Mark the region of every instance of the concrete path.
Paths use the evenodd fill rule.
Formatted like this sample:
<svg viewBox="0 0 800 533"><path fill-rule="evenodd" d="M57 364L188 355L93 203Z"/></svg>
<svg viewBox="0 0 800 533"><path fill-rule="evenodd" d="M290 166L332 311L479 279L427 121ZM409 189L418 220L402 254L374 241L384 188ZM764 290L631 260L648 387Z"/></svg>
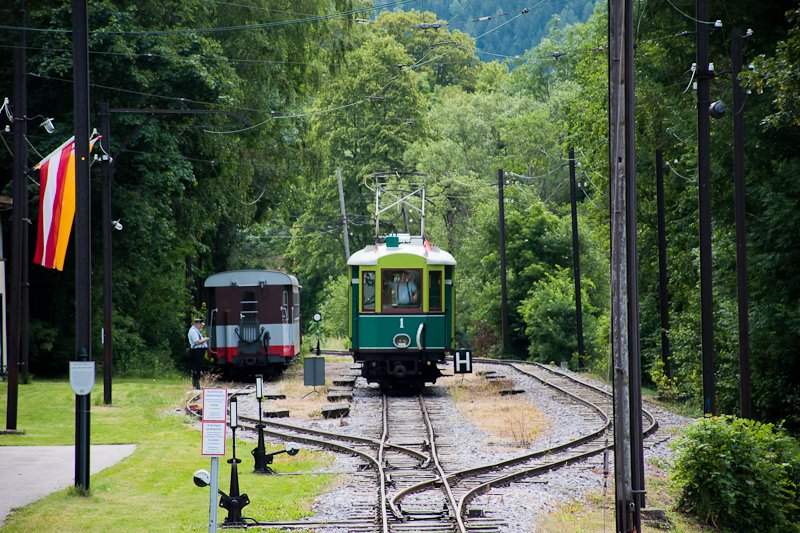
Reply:
<svg viewBox="0 0 800 533"><path fill-rule="evenodd" d="M75 477L75 446L0 446L0 502L0 526L4 524L5 519L14 508L21 507L37 500L51 493L74 485ZM90 449L90 473L94 474L118 462L135 451L135 445L92 445Z"/></svg>

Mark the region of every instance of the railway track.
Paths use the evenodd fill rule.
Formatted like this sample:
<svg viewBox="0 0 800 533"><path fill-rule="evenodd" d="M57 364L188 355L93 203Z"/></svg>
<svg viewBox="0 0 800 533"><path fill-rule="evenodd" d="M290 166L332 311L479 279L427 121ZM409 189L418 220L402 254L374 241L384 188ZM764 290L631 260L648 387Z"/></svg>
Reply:
<svg viewBox="0 0 800 533"><path fill-rule="evenodd" d="M458 448L440 436L449 421L449 413L443 399L428 395L388 397L371 388L360 390L377 410L380 401L380 416L361 430L364 437L305 427L298 424L264 420L266 434L285 441L292 441L357 457L359 466L354 474L357 496L349 507L349 516L340 520L303 520L295 522L253 522L259 528L314 529L360 532L402 533L423 531L432 533L477 531L484 532L499 531L505 524L479 498L495 488L524 480L529 481L551 470L610 451L612 397L609 392L550 367L530 362L514 361L480 360L484 364L499 365L539 382L586 421L586 427L591 428L576 438L501 461L458 470L449 467L459 463L452 459ZM652 414L643 410L643 424L645 436L655 433L658 425ZM240 428L256 431L257 419L240 417Z"/></svg>
<svg viewBox="0 0 800 533"><path fill-rule="evenodd" d="M449 473L444 480L436 482L426 481L405 488L393 497L393 504L415 492L428 493L437 482L449 487L458 503L453 506L455 515L469 517L465 526L467 530L484 530L478 522L484 514L482 509L469 510L469 505L475 498L493 488L536 476L554 469L603 453L613 448L607 444L611 428L612 397L606 391L545 366L529 363L509 363L482 361L491 364L506 364L515 371L533 378L571 401L580 412L581 416L589 422L596 421L596 429L573 440L495 463ZM651 434L658 428L655 418L645 410L645 435Z"/></svg>

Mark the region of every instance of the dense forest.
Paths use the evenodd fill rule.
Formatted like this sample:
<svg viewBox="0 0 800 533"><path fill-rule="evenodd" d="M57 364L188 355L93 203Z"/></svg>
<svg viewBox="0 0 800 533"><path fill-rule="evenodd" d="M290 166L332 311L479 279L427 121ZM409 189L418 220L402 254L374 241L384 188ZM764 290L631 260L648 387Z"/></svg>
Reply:
<svg viewBox="0 0 800 533"><path fill-rule="evenodd" d="M527 50L538 44L550 28L586 21L594 12L595 0L569 0L532 2L528 0L480 0L476 1L429 0L425 2L415 2L412 8L431 12L435 15L429 19L424 17L423 22L438 20L446 21L450 29L460 30L472 36L477 37L475 50L481 60L488 61L500 58L510 60L508 64L512 67ZM404 4L391 10L409 10Z"/></svg>
<svg viewBox="0 0 800 533"><path fill-rule="evenodd" d="M483 356L510 356L548 362L577 362L567 152L576 153L584 334L589 368L601 375L608 372L610 319L606 3L564 2L573 15L552 17L525 35L497 23L485 37L470 21L489 14L466 2L255 0L234 3L217 0L101 0L89 2L92 127L99 127L99 103L108 101L112 108L225 110L246 118L246 123L226 114L156 116L113 113L110 136L114 168L112 215L124 228L113 235L115 371L119 374L156 374L184 367L185 337L191 315L203 311L201 284L213 272L237 268L275 268L295 274L301 282L304 317L321 311L326 337L344 336L347 282L335 169L342 169L353 251L375 241L370 192L364 184L371 172L398 169L427 172L427 230L431 241L456 257L459 338ZM791 184L800 171L800 127L800 12L797 1L757 2L711 0L709 13L723 24L711 32L710 55L716 67L711 96L731 106L731 28L753 29L744 47L748 94L744 106L751 349L754 417L800 429L800 191ZM701 375L696 98L690 68L695 59L693 1L635 1L636 137L639 213L638 242L643 381L662 394L700 407ZM0 6L0 86L3 95L12 95L13 49L26 31L28 116L54 117L57 128L53 136L30 122L28 169L72 134L71 13L67 2L26 0L24 20L15 6ZM737 414L739 383L731 112L712 123L713 290L718 412ZM63 273L30 265L30 371L36 375L64 374L74 353L74 249L71 245ZM659 295L655 151L664 153L670 341L669 369L662 358ZM501 353L497 169L508 172L504 188L511 348ZM93 351L101 353L102 272L99 164L93 167ZM12 135L0 127L0 192L11 196ZM32 225L38 218L38 173L31 171L28 184ZM512 43L528 49L509 64L478 51L514 54ZM10 211L4 211L3 242L10 243ZM387 222L402 230L402 215ZM513 1L507 12L527 7Z"/></svg>

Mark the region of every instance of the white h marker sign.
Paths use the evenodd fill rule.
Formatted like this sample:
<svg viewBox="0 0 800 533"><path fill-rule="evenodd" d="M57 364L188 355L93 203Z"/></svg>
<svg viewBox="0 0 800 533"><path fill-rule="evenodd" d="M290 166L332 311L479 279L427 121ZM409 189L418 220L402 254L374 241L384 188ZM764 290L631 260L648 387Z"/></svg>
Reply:
<svg viewBox="0 0 800 533"><path fill-rule="evenodd" d="M454 356L454 373L459 374L468 373L472 372L471 350L456 350Z"/></svg>

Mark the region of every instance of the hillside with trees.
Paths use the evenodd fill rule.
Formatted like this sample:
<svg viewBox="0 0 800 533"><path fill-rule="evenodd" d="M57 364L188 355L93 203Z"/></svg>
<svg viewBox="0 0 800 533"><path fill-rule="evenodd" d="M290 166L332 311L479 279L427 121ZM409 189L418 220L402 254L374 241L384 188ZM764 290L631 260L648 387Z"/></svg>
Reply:
<svg viewBox="0 0 800 533"><path fill-rule="evenodd" d="M202 310L202 282L211 273L238 268L278 268L300 279L304 317L320 310L326 337L344 336L347 282L335 169L342 169L352 250L374 243L373 199L365 184L371 172L397 169L428 173L428 231L431 241L456 257L459 337L480 355L577 364L567 152L574 148L580 185L578 208L585 336L589 369L602 376L609 372L609 240L606 4L576 1L554 4L562 23L526 15L543 35L491 21L490 33L454 23L488 15L484 3L331 1L166 2L109 0L89 5L92 124L97 128L99 103L108 101L112 108L213 109L239 114L247 123L225 114L160 116L113 114L110 145L114 162L112 212L125 228L113 236L115 369L120 374L156 374L185 366L184 347L189 318ZM800 194L792 181L798 173L800 30L797 2L710 1L709 12L724 25L711 34L710 51L716 71L711 97L731 104L730 29L753 29L745 44L745 65L754 65L741 80L751 92L744 103L751 354L754 418L800 430ZM636 2L636 139L638 184L641 335L643 382L663 395L700 407L701 381L696 101L690 68L695 59L693 2L676 0L670 3ZM28 114L56 118L56 135L29 125L29 169L72 134L71 10L62 2L28 0L24 22L4 23L0 38L0 88L11 96L13 47L26 27ZM719 413L737 414L739 383L731 112L712 124L713 290L717 392ZM64 374L74 351L74 252L69 251L63 273L31 265L30 371L37 376ZM670 326L669 370L661 353L655 151L664 153ZM500 321L497 169L507 171L505 212L512 347L501 351ZM99 165L93 166L93 351L101 353L102 262ZM11 135L6 132L0 158L2 196L11 196ZM38 218L38 173L29 173L30 219ZM10 211L3 213L3 242L10 243ZM15 9L0 6L3 21L19 21ZM509 64L480 52L522 56ZM520 2L495 7L510 12L527 7ZM404 229L400 211L386 228ZM431 30L421 25L454 21Z"/></svg>

